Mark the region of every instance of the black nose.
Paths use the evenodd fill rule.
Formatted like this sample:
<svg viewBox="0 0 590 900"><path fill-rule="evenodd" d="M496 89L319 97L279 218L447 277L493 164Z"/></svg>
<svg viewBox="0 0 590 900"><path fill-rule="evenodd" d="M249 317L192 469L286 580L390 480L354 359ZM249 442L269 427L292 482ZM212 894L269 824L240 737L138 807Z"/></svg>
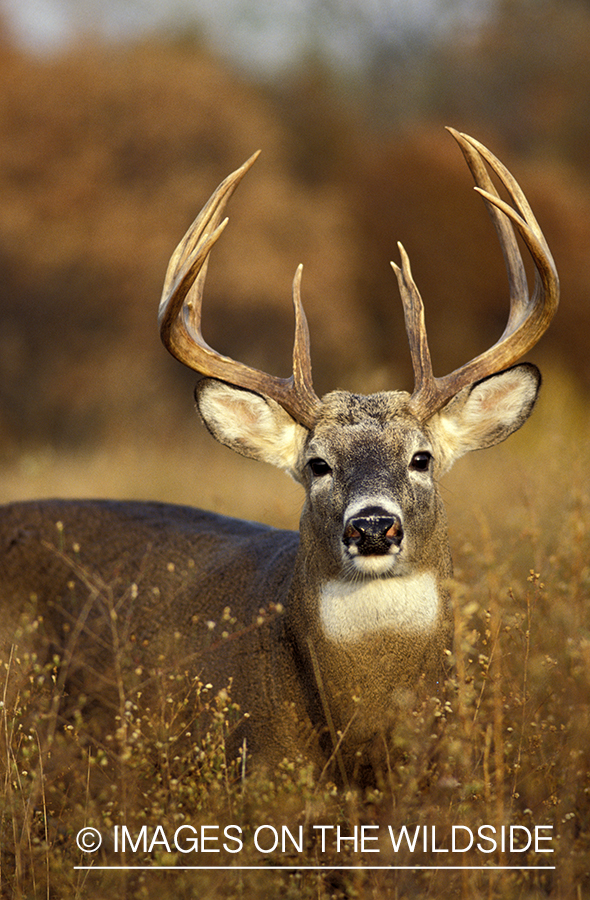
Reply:
<svg viewBox="0 0 590 900"><path fill-rule="evenodd" d="M353 517L346 524L343 536L344 544L348 547L355 545L360 555L385 555L392 546L400 548L403 537L403 528L400 518L396 515L379 512L371 513L367 511L366 514Z"/></svg>

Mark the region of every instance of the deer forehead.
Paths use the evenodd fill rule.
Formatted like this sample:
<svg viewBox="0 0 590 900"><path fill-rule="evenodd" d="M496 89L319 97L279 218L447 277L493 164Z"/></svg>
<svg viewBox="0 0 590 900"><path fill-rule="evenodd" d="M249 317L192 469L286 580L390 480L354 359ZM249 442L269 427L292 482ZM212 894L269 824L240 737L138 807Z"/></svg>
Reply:
<svg viewBox="0 0 590 900"><path fill-rule="evenodd" d="M354 394L342 391L334 391L323 398L317 421L307 443L308 455L330 452L345 459L353 456L369 454L383 457L383 462L390 462L400 454L410 453L419 447L428 448L431 442L428 433L408 409L409 395L405 392L384 392L367 395Z"/></svg>
<svg viewBox="0 0 590 900"><path fill-rule="evenodd" d="M410 395L404 391L384 391L366 395L337 390L323 396L318 416L318 426L324 423L345 424L358 424L369 421L385 424L393 417L402 416L417 422L409 410Z"/></svg>

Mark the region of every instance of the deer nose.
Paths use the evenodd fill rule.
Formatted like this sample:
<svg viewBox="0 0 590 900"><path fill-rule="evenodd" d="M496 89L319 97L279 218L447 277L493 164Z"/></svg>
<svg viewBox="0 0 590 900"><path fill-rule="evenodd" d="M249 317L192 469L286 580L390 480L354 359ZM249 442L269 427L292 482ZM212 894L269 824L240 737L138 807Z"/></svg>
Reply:
<svg viewBox="0 0 590 900"><path fill-rule="evenodd" d="M343 542L349 548L353 545L359 554L364 556L373 555L383 555L389 552L392 546L399 549L403 538L403 529L401 520L396 514L384 514L384 512L368 512L364 514L355 516L349 519L345 526L343 537Z"/></svg>

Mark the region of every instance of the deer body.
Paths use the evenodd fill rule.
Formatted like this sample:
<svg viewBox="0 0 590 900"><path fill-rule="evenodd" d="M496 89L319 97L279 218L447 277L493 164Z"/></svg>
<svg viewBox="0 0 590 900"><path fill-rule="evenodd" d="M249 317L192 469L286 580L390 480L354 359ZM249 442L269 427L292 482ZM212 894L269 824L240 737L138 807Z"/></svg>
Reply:
<svg viewBox="0 0 590 900"><path fill-rule="evenodd" d="M249 441L249 453L272 459L305 485L306 495L299 535L192 509L158 504L90 501L50 501L8 506L0 514L0 575L3 605L19 611L29 603L31 617L42 620L35 641L39 658L66 651L69 691L117 709L117 653L143 669L147 685L155 672L192 671L219 691L232 682L232 697L249 716L231 734L230 751L237 752L246 738L248 752L274 763L286 755L304 755L322 766L338 746L338 762L347 777L354 777L374 760L380 743L419 687L440 691L446 652L451 647L452 621L446 582L452 571L444 509L436 486L440 472L429 460L448 457L433 420L426 430L407 411L408 395L392 392L364 397L338 392L326 396L312 432L295 423L280 406L251 393L208 380L201 385L199 406L222 442ZM520 367L498 378L516 377L526 410L536 397L537 379L533 368ZM354 542L349 536L355 522L358 528L376 523L378 534ZM226 607L236 620L229 639L220 638ZM270 600L284 610L253 626ZM487 410L488 426L498 431L497 414ZM383 538L395 522L394 540ZM328 457L329 473L316 462Z"/></svg>
<svg viewBox="0 0 590 900"><path fill-rule="evenodd" d="M120 712L116 675L119 655L130 668L142 667L138 685L143 694L151 697L157 678L187 672L221 690L232 678L235 685L232 695L255 720L260 706L269 703L263 685L280 688L287 673L270 671L277 663L264 655L264 645L275 640L280 617L269 615L259 625L260 607L268 606L268 595L281 604L288 592L299 540L296 534L180 506L131 502L57 500L8 505L0 515L0 580L3 608L14 611L2 624L4 648L13 640L19 649L34 650L42 664L57 652L66 671L67 691L74 705L82 695L92 710L98 698L109 714ZM237 618L233 631L238 640L221 638L227 606ZM18 626L23 609L27 620L40 622L32 635ZM237 750L241 743L241 733L234 735Z"/></svg>
<svg viewBox="0 0 590 900"><path fill-rule="evenodd" d="M495 348L443 379L433 378L425 337L422 307L404 253L398 270L416 378L414 394L395 391L365 396L336 391L320 399L313 394L306 325L299 299L299 270L295 283L296 335L293 378L278 380L220 356L203 341L198 323L207 256L221 232L220 216L227 199L251 161L219 187L173 256L165 282L161 316L162 339L177 357L206 376L197 386L197 406L214 438L242 454L280 467L305 488L299 535L181 507L154 504L57 501L7 506L0 514L0 588L3 607L13 612L4 626L3 644L26 639L16 623L24 606L39 624L28 636L40 654L60 649L69 690L117 707L121 659L140 674L146 691L156 671L193 673L219 690L228 684L244 715L231 734L231 752L243 747L272 764L286 755L311 757L321 769L331 761L342 780L356 779L379 760L389 732L417 689L439 691L453 630L448 585L452 570L445 513L438 488L439 479L462 454L498 443L522 425L534 407L541 377L534 365L511 365L547 326L557 303L557 282L550 254L518 186L502 167L499 172L520 213L493 194L482 161L501 166L480 144L457 135L490 210L503 245L511 286L511 312L506 332ZM511 221L520 230L537 266L540 286L530 303ZM224 622L233 619L231 632L223 637Z"/></svg>

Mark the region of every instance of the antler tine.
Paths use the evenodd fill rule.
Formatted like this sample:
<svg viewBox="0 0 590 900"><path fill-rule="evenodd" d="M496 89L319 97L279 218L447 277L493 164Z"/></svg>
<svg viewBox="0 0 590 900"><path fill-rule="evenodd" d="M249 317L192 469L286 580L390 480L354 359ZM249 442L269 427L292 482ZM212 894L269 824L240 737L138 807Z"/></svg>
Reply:
<svg viewBox="0 0 590 900"><path fill-rule="evenodd" d="M483 192L484 201L499 238L509 278L510 302L509 320L528 304L529 296L528 284L523 262L512 226L499 211L494 201L500 198L483 161L485 157L493 167L493 162L499 162L484 146L451 128L446 128L459 145L476 183L476 191ZM529 216L534 219L532 212L519 186L506 169L502 166L504 174L511 183L513 189L512 196L516 203L523 199L528 209Z"/></svg>
<svg viewBox="0 0 590 900"><path fill-rule="evenodd" d="M301 265L296 272L293 288L293 302L295 313L295 335L293 351L293 374L288 378L279 378L260 371L216 352L205 341L201 332L201 313L204 285L210 251L228 223L222 217L225 207L234 190L258 157L259 151L219 185L172 255L166 275L159 312L160 333L164 345L175 358L195 371L262 394L275 400L298 421L307 427L313 427L320 401L313 389L311 371L309 332L300 297Z"/></svg>
<svg viewBox="0 0 590 900"><path fill-rule="evenodd" d="M414 375L414 397L419 398L421 403L425 406L433 402L437 392L436 378L434 378L426 330L423 300L413 279L408 255L402 244L398 242L401 260L401 268L392 261L391 265L396 275L403 306L405 325L408 338Z"/></svg>
<svg viewBox="0 0 590 900"><path fill-rule="evenodd" d="M412 277L407 257L403 251L401 269L394 264L402 298L415 376L415 388L410 401L411 410L422 420L426 420L464 387L509 367L537 343L553 318L559 302L559 282L554 262L541 230L519 185L509 171L487 148L471 137L448 129L459 144L474 177L476 189L484 199L500 240L509 280L510 310L506 327L500 339L490 348L460 368L441 378L433 377L427 342L422 301ZM533 260L535 267L535 288L530 298L524 265L513 228L519 232ZM493 170L506 189L513 206L501 199L487 171L485 163Z"/></svg>

